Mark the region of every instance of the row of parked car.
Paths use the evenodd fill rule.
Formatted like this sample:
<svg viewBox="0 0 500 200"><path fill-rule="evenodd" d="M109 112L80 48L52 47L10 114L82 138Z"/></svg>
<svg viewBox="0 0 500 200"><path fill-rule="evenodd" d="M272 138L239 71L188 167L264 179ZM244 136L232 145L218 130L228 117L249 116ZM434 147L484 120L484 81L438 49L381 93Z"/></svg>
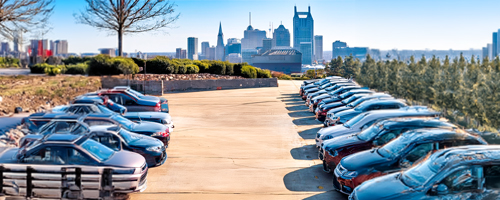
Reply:
<svg viewBox="0 0 500 200"><path fill-rule="evenodd" d="M311 112L315 113L316 119L324 122L324 128L318 131L315 139L319 157L323 162L324 172L334 174L333 183L336 190L348 195L350 200L380 199L499 199L500 179L500 145L490 145L479 135L468 132L461 128L440 118L440 113L424 106L409 106L402 100L397 99L388 94L376 92L360 86L352 80L334 76L323 79L304 81L299 92Z"/></svg>
<svg viewBox="0 0 500 200"><path fill-rule="evenodd" d="M169 145L170 135L174 129L174 124L169 114L168 101L161 97L147 96L127 87L116 87L112 89L101 90L76 97L67 105L58 106L46 112L35 113L23 119L22 123L29 133L19 141L19 147L7 149L0 154L0 163L2 167L3 192L7 195L37 198L94 198L115 197L120 194L143 191L147 186L147 168L159 166L165 163L167 156L166 149Z"/></svg>

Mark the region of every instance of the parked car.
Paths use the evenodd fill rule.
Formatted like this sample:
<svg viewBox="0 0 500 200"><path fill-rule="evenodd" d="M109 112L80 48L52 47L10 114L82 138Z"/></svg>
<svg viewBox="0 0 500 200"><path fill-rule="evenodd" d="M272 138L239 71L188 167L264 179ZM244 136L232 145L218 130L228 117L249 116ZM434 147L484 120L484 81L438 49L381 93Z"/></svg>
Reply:
<svg viewBox="0 0 500 200"><path fill-rule="evenodd" d="M36 140L43 140L54 134L89 135L87 136L116 151L127 150L141 154L146 160L148 167L155 167L163 164L167 158L166 149L164 145L160 140L128 131L116 125L98 125L90 127L86 124L80 121L67 120L55 120L47 124L43 132L36 134L31 134L27 135L20 140L20 146L24 146Z"/></svg>
<svg viewBox="0 0 500 200"><path fill-rule="evenodd" d="M375 123L386 119L395 118L427 117L437 117L441 114L426 108L420 107L406 107L401 109L395 110L379 110L362 113L342 125L337 126L333 126L320 129L316 136L316 144L319 149L322 145L323 141L331 139L338 136L351 134L359 132Z"/></svg>
<svg viewBox="0 0 500 200"><path fill-rule="evenodd" d="M405 103L400 100L394 99L383 99L385 100L367 101L362 103L357 106L353 109L342 111L332 116L329 122L330 126L338 124L343 124L350 120L357 115L368 111L379 110L399 109L407 106Z"/></svg>
<svg viewBox="0 0 500 200"><path fill-rule="evenodd" d="M314 92L321 90L318 88L324 85L328 84L333 80L327 79L323 79L317 82L316 82L312 85L304 87L304 91L302 97L303 100L306 100L308 94ZM334 79L333 81L335 81Z"/></svg>
<svg viewBox="0 0 500 200"><path fill-rule="evenodd" d="M175 126L173 121L171 117L168 113L156 112L130 112L122 116L128 119L137 123L142 121L153 122L163 124L169 127L169 131L171 134L174 130Z"/></svg>
<svg viewBox="0 0 500 200"><path fill-rule="evenodd" d="M164 112L169 113L169 112L168 100L167 99L163 97L159 97L153 96L145 95L137 91L132 89L128 86L117 86L112 89L117 90L123 90L130 93L134 94L140 98L151 100L156 100L156 98L159 98L161 102L161 111Z"/></svg>
<svg viewBox="0 0 500 200"><path fill-rule="evenodd" d="M486 200L499 198L500 180L500 146L496 145L476 145L472 146L463 146L450 148L438 151L422 162L410 169L369 180L357 187L349 197L350 200L370 200L423 199L427 200L450 199L465 199Z"/></svg>
<svg viewBox="0 0 500 200"><path fill-rule="evenodd" d="M317 95L314 94L316 93L310 94L308 95L311 95L307 97L306 102L306 106L308 106L308 107L312 104L316 104L320 102L321 101L316 102L313 102L313 99L319 96L321 100L327 100L329 96L330 97L335 97L335 95L332 95L332 92L334 92L344 87L353 86L360 86L355 83L351 82L343 82L336 84L333 86L326 88L321 94Z"/></svg>
<svg viewBox="0 0 500 200"><path fill-rule="evenodd" d="M327 98L338 98L338 96L352 90L361 89L363 89L359 86L355 85L356 86L352 86L348 85L350 86L345 86L341 87L334 91L314 97L310 99L308 99L310 111L313 112L320 101Z"/></svg>
<svg viewBox="0 0 500 200"><path fill-rule="evenodd" d="M71 104L92 104L101 105L106 107L110 110L117 113L124 114L127 112L127 108L108 99L109 98L105 98L98 96L79 96L74 99L75 100L70 101Z"/></svg>
<svg viewBox="0 0 500 200"><path fill-rule="evenodd" d="M329 92L334 91L339 88L343 86L357 86L357 84L355 83L342 83L338 84L334 86L324 89ZM336 99L325 98L318 102L318 105L323 104L325 104L333 102Z"/></svg>
<svg viewBox="0 0 500 200"><path fill-rule="evenodd" d="M148 168L144 157L136 153L127 151L115 151L84 135L54 134L44 140L39 140L32 145L19 148L9 148L0 154L0 163L2 163L3 193L10 196L20 196L32 198L51 198L55 199L70 198L71 191L82 191L78 198L92 198L97 199L102 197L102 192L107 191L111 188L114 193L127 193L144 191L147 186L147 174ZM65 178L73 176L77 178Z"/></svg>
<svg viewBox="0 0 500 200"><path fill-rule="evenodd" d="M334 124L329 122L334 120L333 119L336 114L345 110L349 110L354 108L360 104L366 101L376 100L389 99L394 99L391 95L382 93L375 93L373 94L361 97L350 103L345 106L342 106L329 110L326 115L326 119L324 122L324 126L328 127L331 123L332 125Z"/></svg>
<svg viewBox="0 0 500 200"><path fill-rule="evenodd" d="M109 89L105 90L101 90L96 93L100 96L107 97L113 101L117 103L126 107L129 112L134 112L153 111L158 112L162 111L162 106L161 100L157 97L152 96L148 96L148 98L140 97L126 90L116 89ZM89 96L91 95L86 95Z"/></svg>
<svg viewBox="0 0 500 200"><path fill-rule="evenodd" d="M82 121L90 126L99 125L121 125L121 127L129 131L136 133L153 137L158 139L163 142L167 148L169 143L170 137L170 132L168 127L162 124L151 122L143 122L137 123L133 122L126 118L120 115L116 114L90 114L82 116L76 115L68 115L64 113L41 113L42 115L35 113L26 118L24 122L24 125L34 132L40 132L45 130L42 126L53 120L63 120Z"/></svg>
<svg viewBox="0 0 500 200"><path fill-rule="evenodd" d="M480 136L470 134L460 129L455 130L443 129L416 129L418 130L409 131L402 134L394 140L381 147L356 153L342 159L335 169L334 174L334 185L336 189L343 193L349 194L359 185L365 181L373 178L400 171L410 167L415 163L417 163L422 159L438 150L449 148L454 146L475 145L487 145L487 142L483 140Z"/></svg>
<svg viewBox="0 0 500 200"><path fill-rule="evenodd" d="M351 90L340 95L339 96L330 98L331 99L335 99L338 101L335 101L327 105L325 105L321 108L317 107L315 112L316 114L316 119L318 119L320 121L324 121L326 118L327 111L339 106L338 103L341 103L342 100L348 100L346 99L356 94L370 94L374 93L373 91L365 89L353 89L355 90Z"/></svg>
<svg viewBox="0 0 500 200"><path fill-rule="evenodd" d="M341 159L355 153L384 145L406 131L425 128L429 129L433 128L446 129L452 130L457 128L456 126L445 121L434 119L406 118L400 119L390 119L378 122L356 134L339 136L329 140L325 141L319 154L319 159L323 160L323 167L325 172L329 173L334 169Z"/></svg>

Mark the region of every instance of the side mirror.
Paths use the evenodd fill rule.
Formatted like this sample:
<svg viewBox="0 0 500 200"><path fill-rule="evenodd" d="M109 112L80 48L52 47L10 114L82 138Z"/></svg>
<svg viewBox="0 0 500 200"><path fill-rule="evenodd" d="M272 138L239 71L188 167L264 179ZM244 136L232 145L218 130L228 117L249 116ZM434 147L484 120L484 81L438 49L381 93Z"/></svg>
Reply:
<svg viewBox="0 0 500 200"><path fill-rule="evenodd" d="M120 113L122 116L126 114L127 110L125 109L120 109Z"/></svg>
<svg viewBox="0 0 500 200"><path fill-rule="evenodd" d="M440 185L434 185L432 188L432 193L438 195L445 195L449 193L448 188L447 186L443 184L438 184Z"/></svg>
<svg viewBox="0 0 500 200"><path fill-rule="evenodd" d="M373 141L373 146L379 146L378 138Z"/></svg>

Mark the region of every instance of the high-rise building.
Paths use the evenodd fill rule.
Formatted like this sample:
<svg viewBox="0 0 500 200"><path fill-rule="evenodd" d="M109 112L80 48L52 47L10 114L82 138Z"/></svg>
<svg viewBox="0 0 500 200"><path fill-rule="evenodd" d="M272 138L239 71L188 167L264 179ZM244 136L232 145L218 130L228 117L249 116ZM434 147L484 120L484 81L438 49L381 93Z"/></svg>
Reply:
<svg viewBox="0 0 500 200"><path fill-rule="evenodd" d="M215 60L219 60L224 61L225 57L225 48L223 38L223 34L221 24L220 22L218 37L217 40L216 52L215 53Z"/></svg>
<svg viewBox="0 0 500 200"><path fill-rule="evenodd" d="M267 39L263 39L263 46L261 50L261 53L263 53L271 49L272 49L273 45L273 39L268 38L270 39L265 38Z"/></svg>
<svg viewBox="0 0 500 200"><path fill-rule="evenodd" d="M295 6L294 8L293 27L294 46L293 47L298 50L301 51L302 42L307 42L311 43L311 52L302 52L302 58L307 57L307 55L313 55L314 45L313 36L314 38L314 21L312 17L311 12L310 5L308 8L308 12L297 12L297 7Z"/></svg>
<svg viewBox="0 0 500 200"><path fill-rule="evenodd" d="M488 47L483 47L482 50L482 57L483 59L487 57L488 57Z"/></svg>
<svg viewBox="0 0 500 200"><path fill-rule="evenodd" d="M205 41L206 42L202 42L201 45L201 54L205 56L206 58L207 52L207 48L208 48L210 47L209 42Z"/></svg>
<svg viewBox="0 0 500 200"><path fill-rule="evenodd" d="M225 47L225 51L226 57L230 54L234 54L234 53L242 55L241 54L241 43L239 39L235 38L229 38Z"/></svg>
<svg viewBox="0 0 500 200"><path fill-rule="evenodd" d="M321 35L317 35L315 36L314 37L314 48L315 48L314 52L314 56L316 61L321 62L323 61L323 36Z"/></svg>
<svg viewBox="0 0 500 200"><path fill-rule="evenodd" d="M64 56L68 54L68 44L67 40L56 40L54 43L54 49L51 49L53 54L56 55L60 55Z"/></svg>
<svg viewBox="0 0 500 200"><path fill-rule="evenodd" d="M492 52L493 56L492 59L498 55L498 33L496 32L493 33L492 42Z"/></svg>
<svg viewBox="0 0 500 200"><path fill-rule="evenodd" d="M282 25L281 25L276 29L274 30L273 37L273 46L276 47L290 47L290 33L288 29L287 29Z"/></svg>
<svg viewBox="0 0 500 200"><path fill-rule="evenodd" d="M332 45L333 49L338 48L342 48L347 47L347 44L344 42L342 42L338 40L334 42L333 43Z"/></svg>
<svg viewBox="0 0 500 200"><path fill-rule="evenodd" d="M370 50L366 47L348 47L346 43L345 42L335 41L332 45L332 58L336 58L339 56L343 57L352 56L361 60L367 59L366 58L366 56Z"/></svg>
<svg viewBox="0 0 500 200"><path fill-rule="evenodd" d="M214 46L210 47L207 50L207 54L205 58L205 59L210 60L215 60L216 52L216 47Z"/></svg>
<svg viewBox="0 0 500 200"><path fill-rule="evenodd" d="M22 32L21 30L17 30L16 32L15 30L13 41L13 48L14 52L21 52L23 47L22 42L23 38L22 36Z"/></svg>
<svg viewBox="0 0 500 200"><path fill-rule="evenodd" d="M1 45L1 53L3 54L7 54L11 52L10 46L8 42L2 42Z"/></svg>
<svg viewBox="0 0 500 200"><path fill-rule="evenodd" d="M488 56L492 61L493 57L493 50L492 52L493 49L492 44L487 44Z"/></svg>
<svg viewBox="0 0 500 200"><path fill-rule="evenodd" d="M258 50L256 49L242 49L242 62L245 62L251 65L252 63L252 56L258 55Z"/></svg>
<svg viewBox="0 0 500 200"><path fill-rule="evenodd" d="M198 38L194 37L189 37L188 40L188 46L187 53L188 59L193 60L198 60Z"/></svg>
<svg viewBox="0 0 500 200"><path fill-rule="evenodd" d="M237 53L230 53L230 54L226 56L226 61L230 62L231 63L240 63L242 62L242 58L241 54Z"/></svg>
<svg viewBox="0 0 500 200"><path fill-rule="evenodd" d="M302 64L307 65L311 65L313 60L312 49L312 42L301 42L300 45L300 51L302 54Z"/></svg>
<svg viewBox="0 0 500 200"><path fill-rule="evenodd" d="M176 51L176 55L175 57L179 59L186 59L186 54L187 56L186 50L181 48L177 48Z"/></svg>
<svg viewBox="0 0 500 200"><path fill-rule="evenodd" d="M244 32L244 38L241 39L241 43L242 49L254 49L261 48L263 44L262 40L266 38L267 38L267 34L265 30L254 29L251 25L251 20L250 18L250 23L246 30Z"/></svg>
<svg viewBox="0 0 500 200"><path fill-rule="evenodd" d="M500 29L499 29L496 35L496 46L495 44L496 48L496 51L494 56L496 57L496 56L500 55Z"/></svg>

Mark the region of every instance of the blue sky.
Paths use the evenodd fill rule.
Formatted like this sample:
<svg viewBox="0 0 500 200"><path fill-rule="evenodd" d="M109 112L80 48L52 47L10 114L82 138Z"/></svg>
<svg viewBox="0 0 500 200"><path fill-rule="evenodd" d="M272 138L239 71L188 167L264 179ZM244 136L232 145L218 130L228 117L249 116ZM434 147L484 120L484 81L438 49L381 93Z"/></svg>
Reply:
<svg viewBox="0 0 500 200"><path fill-rule="evenodd" d="M180 19L175 23L173 28L165 29L159 32L130 35L126 35L124 39L124 52L131 52L139 51L148 52L173 52L177 48L187 48L187 37L199 37L199 42L208 41L215 46L217 37L219 21L221 22L225 38L243 38L243 32L248 25L248 13L252 11L252 27L260 29L268 30L270 22L274 23L274 29L281 23L292 32L293 5L297 5L298 11L307 11L307 6L310 5L315 23L315 35L324 35L324 51L330 51L332 42L339 40L346 42L350 46L361 46L385 50L392 49L478 49L491 42L491 33L500 28L500 1L495 0L336 0L178 0L173 2L177 4L176 11L181 13ZM72 14L79 12L85 7L85 2L81 0L56 0L56 5L54 13L51 18L52 31L44 37L48 39L66 39L69 43L69 51L74 53L95 52L100 48L117 48L117 37L89 26L77 24ZM33 34L28 34L24 37L32 38Z"/></svg>

